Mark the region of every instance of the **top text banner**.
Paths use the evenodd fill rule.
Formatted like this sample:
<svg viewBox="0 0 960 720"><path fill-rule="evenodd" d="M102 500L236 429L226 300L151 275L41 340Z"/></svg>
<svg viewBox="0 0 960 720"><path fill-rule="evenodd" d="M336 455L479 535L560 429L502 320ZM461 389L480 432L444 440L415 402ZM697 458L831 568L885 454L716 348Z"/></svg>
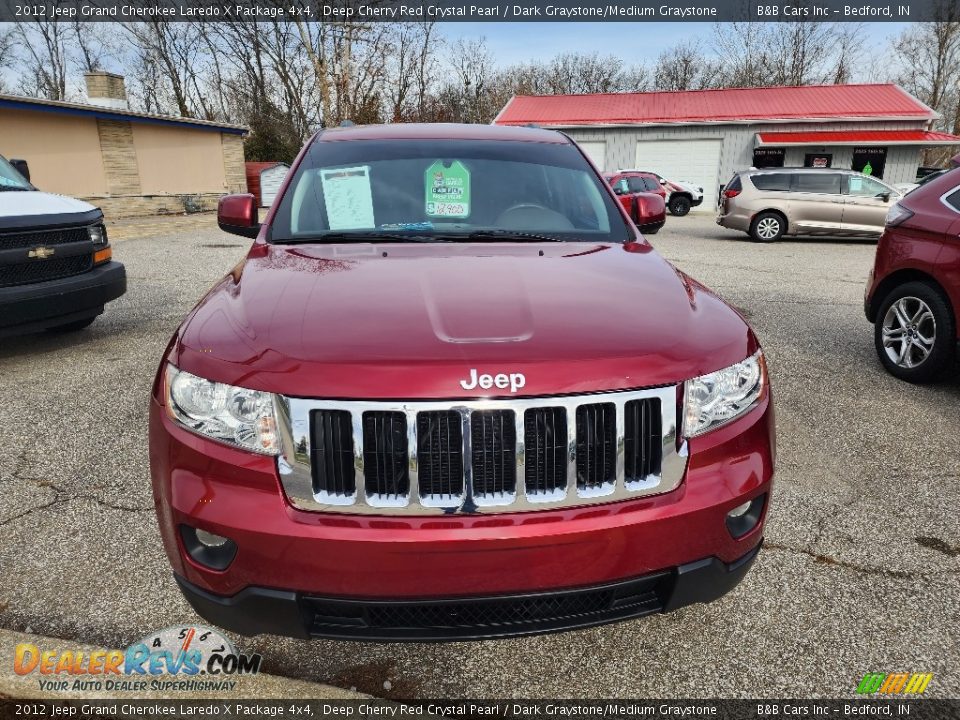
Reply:
<svg viewBox="0 0 960 720"><path fill-rule="evenodd" d="M707 22L914 22L939 20L955 0L791 0L786 2L725 0L530 0L329 0L0 0L0 22L56 21L123 22L158 20L181 22L195 21L379 22Z"/></svg>

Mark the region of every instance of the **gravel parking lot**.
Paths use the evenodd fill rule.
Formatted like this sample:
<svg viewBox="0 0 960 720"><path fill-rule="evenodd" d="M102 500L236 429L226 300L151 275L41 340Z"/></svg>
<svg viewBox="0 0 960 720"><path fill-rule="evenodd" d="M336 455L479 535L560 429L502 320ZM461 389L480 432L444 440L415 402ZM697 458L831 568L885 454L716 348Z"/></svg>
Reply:
<svg viewBox="0 0 960 720"><path fill-rule="evenodd" d="M743 584L717 604L590 630L517 640L429 645L379 645L322 641L304 642L265 636L239 640L241 648L264 654L264 670L393 697L666 697L851 696L864 672L934 672L927 696L955 696L960 678L960 442L960 372L939 386L912 387L884 374L872 347L872 330L861 311L864 280L873 258L873 243L795 239L764 247L715 225L710 214L668 219L666 228L651 240L663 255L735 304L753 324L768 354L778 412L778 470L765 550ZM150 488L146 434L148 393L158 359L176 325L201 294L245 253L246 241L219 232L208 215L192 229L178 225L116 243L115 256L127 265L130 289L89 330L69 336L46 335L0 341L0 569L0 626L122 648L153 629L196 619L173 583L155 524ZM12 648L2 648L7 668Z"/></svg>

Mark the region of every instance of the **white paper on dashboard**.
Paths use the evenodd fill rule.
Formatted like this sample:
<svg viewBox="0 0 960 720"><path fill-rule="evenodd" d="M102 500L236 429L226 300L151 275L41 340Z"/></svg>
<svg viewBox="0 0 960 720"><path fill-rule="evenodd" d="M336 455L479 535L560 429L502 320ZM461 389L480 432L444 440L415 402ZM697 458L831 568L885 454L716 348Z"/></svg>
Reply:
<svg viewBox="0 0 960 720"><path fill-rule="evenodd" d="M360 167L329 169L321 170L321 180L329 229L335 230L370 229L375 227L372 196L370 182L370 166L358 166Z"/></svg>

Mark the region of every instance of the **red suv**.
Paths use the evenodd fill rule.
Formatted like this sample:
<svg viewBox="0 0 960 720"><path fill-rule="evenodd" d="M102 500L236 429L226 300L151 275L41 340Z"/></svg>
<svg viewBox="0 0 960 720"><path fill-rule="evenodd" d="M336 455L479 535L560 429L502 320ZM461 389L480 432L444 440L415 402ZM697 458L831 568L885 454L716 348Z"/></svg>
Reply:
<svg viewBox="0 0 960 720"><path fill-rule="evenodd" d="M746 320L711 292L663 260L631 225L609 187L566 135L542 129L451 125L396 125L322 130L303 149L261 226L250 194L222 198L218 219L224 230L256 238L245 259L211 289L177 330L160 362L150 407L150 460L160 531L179 586L200 616L236 632L392 640L430 640L527 634L600 624L714 599L738 584L759 551L774 468L774 411L763 353Z"/></svg>
<svg viewBox="0 0 960 720"><path fill-rule="evenodd" d="M865 297L866 318L875 324L875 346L882 364L894 376L910 382L920 383L934 380L952 367L956 356L960 310L960 169L954 169L910 192L891 207L877 249L875 263L868 279Z"/></svg>

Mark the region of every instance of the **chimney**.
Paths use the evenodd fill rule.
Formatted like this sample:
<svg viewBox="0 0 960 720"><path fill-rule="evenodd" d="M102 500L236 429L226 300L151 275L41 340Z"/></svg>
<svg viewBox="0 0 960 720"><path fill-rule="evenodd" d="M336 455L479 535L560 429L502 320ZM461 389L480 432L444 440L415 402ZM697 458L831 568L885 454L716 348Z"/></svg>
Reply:
<svg viewBox="0 0 960 720"><path fill-rule="evenodd" d="M84 73L89 104L105 108L125 110L129 108L123 76L103 71Z"/></svg>

